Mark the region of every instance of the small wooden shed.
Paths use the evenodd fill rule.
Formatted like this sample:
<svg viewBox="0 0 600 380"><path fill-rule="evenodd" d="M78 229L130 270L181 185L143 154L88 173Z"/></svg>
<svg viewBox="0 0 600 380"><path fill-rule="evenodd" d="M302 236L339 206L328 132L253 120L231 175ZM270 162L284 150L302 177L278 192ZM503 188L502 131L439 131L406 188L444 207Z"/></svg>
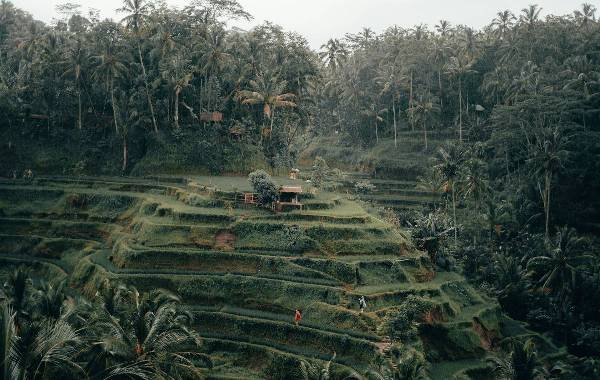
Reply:
<svg viewBox="0 0 600 380"><path fill-rule="evenodd" d="M303 192L301 186L281 186L279 190L279 198L276 204L276 211L282 211L285 209L294 209L296 208L302 210L303 206L299 199L299 195Z"/></svg>
<svg viewBox="0 0 600 380"><path fill-rule="evenodd" d="M200 121L209 122L221 122L223 119L223 115L221 112L215 111L213 112L206 112L200 113Z"/></svg>

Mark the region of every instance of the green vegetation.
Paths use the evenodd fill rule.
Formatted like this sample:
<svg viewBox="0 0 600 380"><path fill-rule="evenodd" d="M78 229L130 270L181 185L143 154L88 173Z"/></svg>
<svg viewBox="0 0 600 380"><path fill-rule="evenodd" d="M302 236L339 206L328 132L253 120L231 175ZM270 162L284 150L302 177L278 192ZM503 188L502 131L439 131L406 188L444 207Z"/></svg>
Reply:
<svg viewBox="0 0 600 380"><path fill-rule="evenodd" d="M423 24L409 30L394 26L377 35L369 29L326 43L318 54L310 49L304 38L267 22L248 31L229 28L225 20L251 18L235 0L195 1L180 10L155 1L126 0L120 22L80 14L78 6L62 6L63 18L48 27L6 1L0 3L0 278L0 367L3 378L236 379L466 379L598 379L600 285L597 232L600 221L598 166L600 109L600 26L589 3L572 15L542 18L536 4L522 10L519 19L509 11L502 12L480 31L442 21L431 30ZM272 209L282 186L303 187L293 210Z"/></svg>

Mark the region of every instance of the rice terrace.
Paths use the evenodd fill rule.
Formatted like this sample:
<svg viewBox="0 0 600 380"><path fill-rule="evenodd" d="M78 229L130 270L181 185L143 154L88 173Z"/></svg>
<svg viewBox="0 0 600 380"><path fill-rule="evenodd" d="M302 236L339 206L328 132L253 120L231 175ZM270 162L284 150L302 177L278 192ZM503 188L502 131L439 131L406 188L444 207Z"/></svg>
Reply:
<svg viewBox="0 0 600 380"><path fill-rule="evenodd" d="M429 0L402 13L400 5L377 1L350 1L339 14L363 16L354 33L330 13L332 5L310 0L278 10L274 0L119 1L43 4L28 0L0 1L0 379L261 379L338 380L462 379L600 379L600 27L594 4L568 5L550 0L506 10L495 10L508 0L485 5L490 20L464 6ZM287 17L293 6L300 20L333 19L328 25L297 26Z"/></svg>

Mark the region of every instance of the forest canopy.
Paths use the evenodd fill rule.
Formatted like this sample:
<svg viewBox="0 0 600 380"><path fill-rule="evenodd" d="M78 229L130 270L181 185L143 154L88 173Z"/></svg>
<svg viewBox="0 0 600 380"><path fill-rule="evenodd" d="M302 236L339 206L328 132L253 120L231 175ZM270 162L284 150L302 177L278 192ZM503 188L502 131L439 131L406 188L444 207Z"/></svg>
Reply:
<svg viewBox="0 0 600 380"><path fill-rule="evenodd" d="M432 267L413 276L431 281L436 271L459 272L482 291L496 298L506 314L566 347L582 378L594 378L600 370L592 357L600 355L600 276L598 256L600 219L600 27L593 4L583 4L571 14L541 17L542 8L534 3L519 10L501 10L480 30L442 20L434 25L391 26L379 34L368 28L328 41L315 52L304 37L267 21L246 31L229 26L229 20L253 18L236 0L196 0L181 8L168 7L164 1L124 0L117 19L102 19L97 12L83 13L77 4L59 6L60 19L48 26L6 0L0 1L0 177L32 179L33 175L100 176L144 176L156 174L251 174L254 191L266 193L256 202L268 206L277 200L277 187L273 178L301 166L315 191L341 190L348 180L338 167L361 171L346 192L366 208L374 206L365 199L409 204L407 210L377 209L378 217L394 227L407 229L423 255L428 254ZM389 328L408 331L403 338L416 339L415 308L436 319L429 300L414 297L401 304ZM294 224L270 243L305 241L311 249L318 245ZM399 241L385 241L374 249L366 239L355 247L339 238L333 248L396 250ZM185 208L198 205L216 208L237 200L237 187L231 201L187 197ZM509 360L534 360L530 343L514 345ZM340 199L333 198L311 206L325 210L340 206ZM302 258L294 268L309 267L318 265ZM258 240L277 222L250 236ZM203 217L230 221L232 214ZM317 213L301 217L314 222L323 215ZM382 191L373 180L390 180ZM235 228L252 230L251 220ZM322 154L306 154L310 145ZM420 208L422 196L428 199L428 207Z"/></svg>

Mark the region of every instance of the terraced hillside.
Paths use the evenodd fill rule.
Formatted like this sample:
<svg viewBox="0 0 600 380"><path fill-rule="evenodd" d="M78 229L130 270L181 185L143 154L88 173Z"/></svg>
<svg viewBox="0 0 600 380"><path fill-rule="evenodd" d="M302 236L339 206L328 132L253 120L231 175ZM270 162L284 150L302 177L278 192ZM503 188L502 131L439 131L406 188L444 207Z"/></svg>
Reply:
<svg viewBox="0 0 600 380"><path fill-rule="evenodd" d="M425 174L437 149L454 136L448 133L435 133L429 135L426 149L422 132L414 131L403 131L398 133L397 146L394 146L394 141L390 139L383 139L375 146L361 149L352 144L348 144L337 136L317 139L303 154L301 158L301 164L307 168L316 156L322 156L331 167L339 168L349 172L343 183L348 190L352 190L356 182L367 180L375 186L373 191L361 196L363 200L400 212L434 206L443 201L440 194L433 193L426 189L418 189L418 178Z"/></svg>
<svg viewBox="0 0 600 380"><path fill-rule="evenodd" d="M214 359L215 367L205 372L212 378L264 378L266 369L274 357L281 356L328 360L335 354L335 369L338 376L351 369L361 372L376 365L390 344L386 323L411 294L426 297L435 305L428 313L418 316L420 342L419 347L433 363L433 378L448 378L455 372L479 373L487 349L502 336L529 334L522 326L501 316L497 304L475 290L459 275L449 272L434 272L427 256L415 249L406 235L368 213L356 202L335 193L304 194L304 211L277 213L236 203L236 195L248 187L244 178L65 178L38 178L34 182L0 181L0 259L3 263L0 276L15 265L25 262L53 277L68 276L72 285L91 296L105 280L125 282L144 290L161 287L178 293L194 314L196 328L204 338L204 349ZM364 294L369 308L361 315L357 300ZM299 326L293 324L294 309L302 309L303 318ZM548 353L556 350L548 342Z"/></svg>

